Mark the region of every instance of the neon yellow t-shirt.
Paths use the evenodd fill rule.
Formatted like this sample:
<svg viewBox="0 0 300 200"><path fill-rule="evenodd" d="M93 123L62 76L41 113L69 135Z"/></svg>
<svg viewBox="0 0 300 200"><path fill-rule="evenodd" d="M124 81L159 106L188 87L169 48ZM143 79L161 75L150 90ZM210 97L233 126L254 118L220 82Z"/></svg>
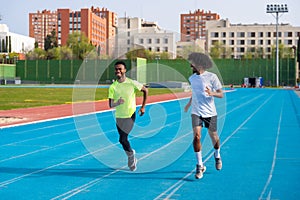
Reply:
<svg viewBox="0 0 300 200"><path fill-rule="evenodd" d="M136 81L126 77L125 81L121 83L117 81L116 81L109 87L108 98L112 99L116 102L121 96L123 100L124 98L124 103L120 105L116 106L116 110L115 114L116 118L130 118L132 115L136 110L136 92L141 90L143 86L142 84Z"/></svg>

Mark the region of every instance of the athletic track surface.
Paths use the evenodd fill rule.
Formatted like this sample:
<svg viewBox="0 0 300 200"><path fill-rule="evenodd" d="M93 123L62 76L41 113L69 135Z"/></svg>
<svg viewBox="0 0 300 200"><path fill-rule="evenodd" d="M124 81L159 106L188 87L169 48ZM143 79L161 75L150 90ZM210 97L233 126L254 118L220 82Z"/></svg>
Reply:
<svg viewBox="0 0 300 200"><path fill-rule="evenodd" d="M73 104L62 104L64 105L46 106L29 108L9 110L4 110L0 111L0 118L8 118L13 119L6 122L0 123L0 127L16 125L17 124L21 124L44 120L64 117L68 117L74 115L73 110ZM76 115L79 114L83 114L100 111L106 110L110 109L108 105L108 100L103 100L99 101L86 103L82 103L80 113L77 111ZM176 93L159 95L148 96L147 103L151 103L160 101L164 101L178 98L182 98L191 96L191 92L184 92L180 93ZM139 96L137 99L137 104L141 104L141 99ZM94 103L94 106L90 105Z"/></svg>

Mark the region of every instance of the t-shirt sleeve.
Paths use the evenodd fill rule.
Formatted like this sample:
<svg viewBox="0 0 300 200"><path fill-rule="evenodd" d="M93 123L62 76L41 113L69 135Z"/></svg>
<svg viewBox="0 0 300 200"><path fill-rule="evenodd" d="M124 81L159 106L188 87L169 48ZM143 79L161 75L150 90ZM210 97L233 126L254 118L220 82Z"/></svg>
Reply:
<svg viewBox="0 0 300 200"><path fill-rule="evenodd" d="M140 91L143 87L143 84L142 84L135 80L132 81L132 82L136 90Z"/></svg>
<svg viewBox="0 0 300 200"><path fill-rule="evenodd" d="M114 87L112 84L109 88L108 93L108 98L110 99L114 99Z"/></svg>
<svg viewBox="0 0 300 200"><path fill-rule="evenodd" d="M222 85L217 75L214 75L214 77L212 83L214 89L217 90L222 89Z"/></svg>

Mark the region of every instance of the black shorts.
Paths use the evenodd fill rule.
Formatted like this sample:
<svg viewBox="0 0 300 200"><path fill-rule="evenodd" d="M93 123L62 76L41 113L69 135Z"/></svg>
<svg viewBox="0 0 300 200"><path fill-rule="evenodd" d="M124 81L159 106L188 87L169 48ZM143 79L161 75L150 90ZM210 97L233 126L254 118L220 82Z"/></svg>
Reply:
<svg viewBox="0 0 300 200"><path fill-rule="evenodd" d="M133 127L135 122L136 116L135 111L130 118L116 118L116 123L118 130L119 134L126 134L128 135L131 131Z"/></svg>
<svg viewBox="0 0 300 200"><path fill-rule="evenodd" d="M193 128L197 126L199 126L203 127L203 122L204 124L204 126L209 129L209 130L213 132L217 131L217 116L207 117L209 118L203 118L202 116L198 116L194 114L191 115L192 119L192 126Z"/></svg>

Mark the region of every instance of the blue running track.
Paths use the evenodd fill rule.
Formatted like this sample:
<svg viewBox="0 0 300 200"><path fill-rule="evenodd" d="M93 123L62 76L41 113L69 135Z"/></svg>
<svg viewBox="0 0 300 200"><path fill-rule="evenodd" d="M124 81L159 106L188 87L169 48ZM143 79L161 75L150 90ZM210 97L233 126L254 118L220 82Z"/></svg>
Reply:
<svg viewBox="0 0 300 200"><path fill-rule="evenodd" d="M237 89L231 92L226 93L226 98L222 100L216 99L219 113L219 132L222 144L221 151L223 166L222 171L217 171L214 166L213 151L209 138L204 130L202 139L204 159L207 170L201 180L194 179L195 165L195 158L192 147L192 134L190 113L184 113L183 108L188 99L183 99L163 102L147 105L147 113L142 117L137 117L136 124L130 138L132 146L136 151L138 160L137 171L133 172L128 171L126 156L120 146L115 126L114 111L106 111L21 125L0 128L0 198L9 200L18 199L118 199L126 200L147 199L203 199L207 200L224 199L286 199L291 200L300 198L300 154L299 150L300 136L300 99L294 91L279 89Z"/></svg>

